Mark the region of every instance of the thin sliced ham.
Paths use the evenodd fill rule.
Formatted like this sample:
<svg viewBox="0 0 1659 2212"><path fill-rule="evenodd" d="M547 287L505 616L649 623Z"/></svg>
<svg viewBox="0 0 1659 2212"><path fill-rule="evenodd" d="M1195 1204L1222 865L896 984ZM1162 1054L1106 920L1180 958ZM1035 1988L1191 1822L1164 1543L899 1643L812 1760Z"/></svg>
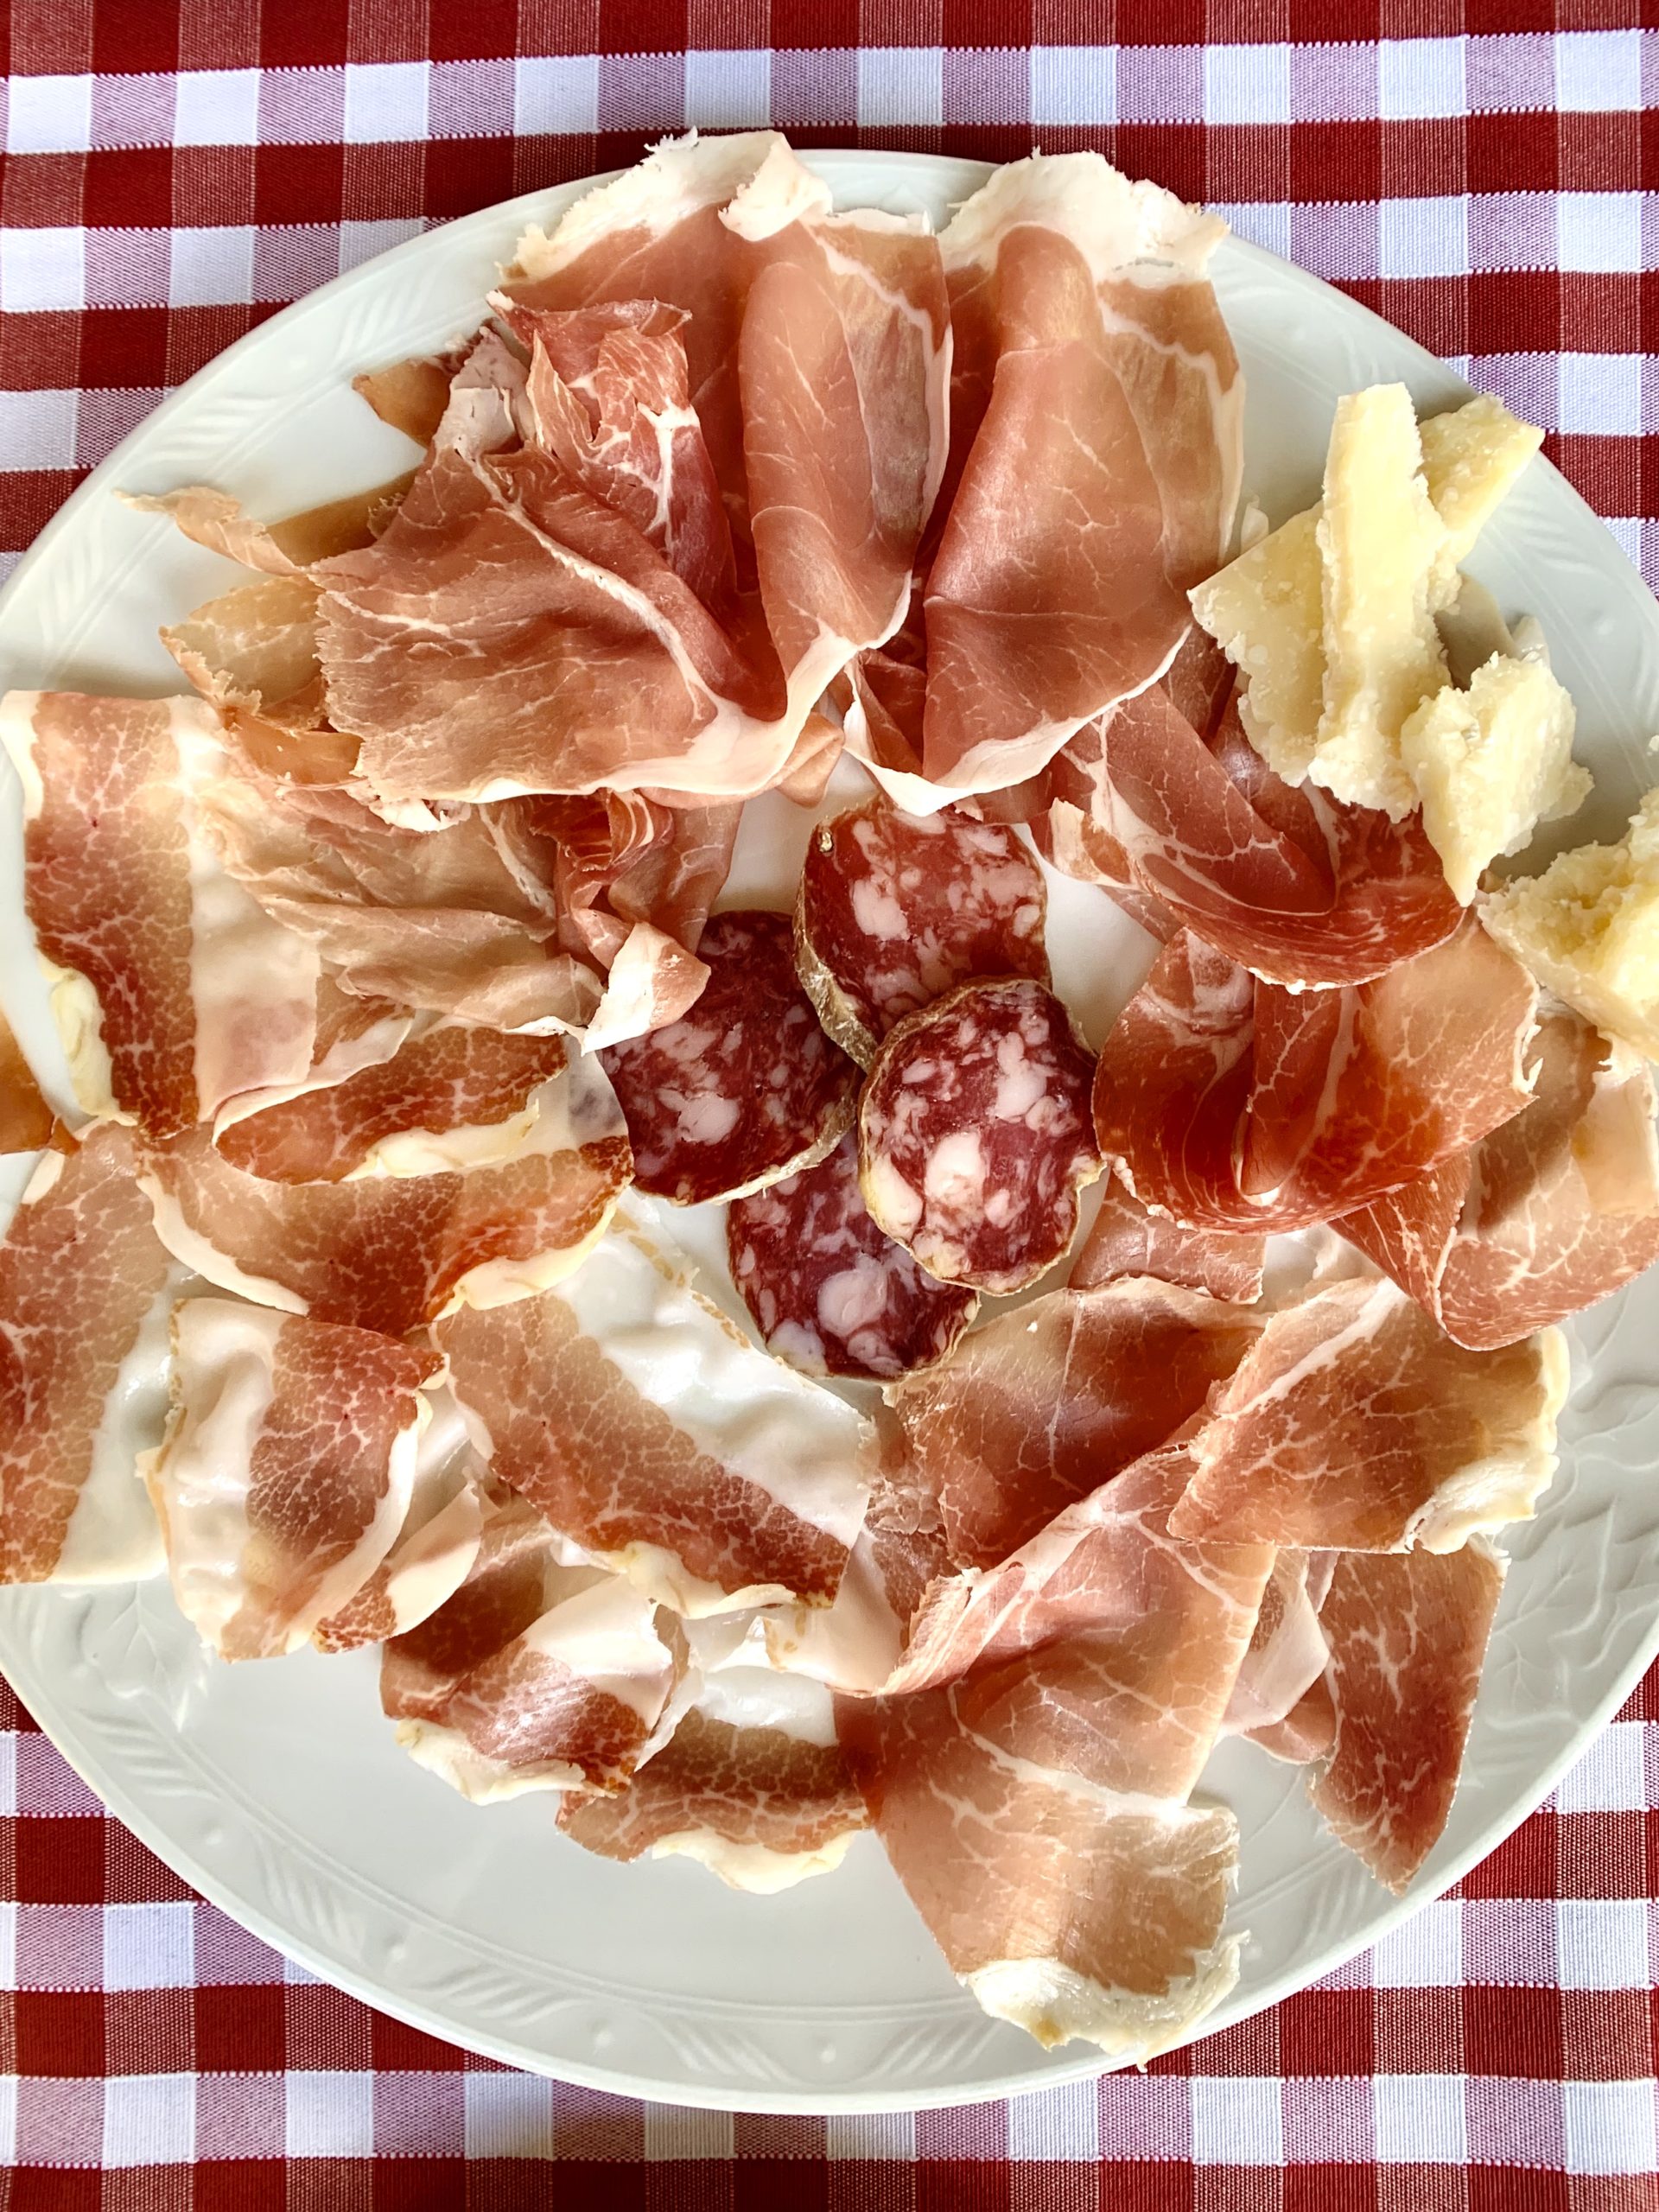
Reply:
<svg viewBox="0 0 1659 2212"><path fill-rule="evenodd" d="M952 1359L930 1372L902 1379L889 1392L914 1465L937 1497L952 1559L963 1567L993 1568L1071 1506L1163 1442L1205 1406L1211 1387L1230 1376L1261 1333L1259 1321L1245 1310L1156 1280L1133 1277L1087 1291L1063 1289L1001 1315L964 1338Z"/></svg>
<svg viewBox="0 0 1659 2212"><path fill-rule="evenodd" d="M1276 1552L1247 1651L1224 1717L1225 1732L1244 1734L1276 1757L1303 1764L1316 1753L1309 1745L1309 1729L1314 1710L1322 1702L1328 1714L1328 1700L1320 1695L1330 1650L1319 1621L1319 1610L1330 1585L1337 1554L1286 1548Z"/></svg>
<svg viewBox="0 0 1659 2212"><path fill-rule="evenodd" d="M456 1394L495 1472L587 1554L627 1575L653 1599L694 1617L795 1598L823 1606L833 1598L861 1524L874 1456L869 1424L849 1405L758 1351L662 1251L621 1229L604 1240L567 1284L510 1307L458 1313L435 1328Z"/></svg>
<svg viewBox="0 0 1659 2212"><path fill-rule="evenodd" d="M209 550L270 576L290 577L318 561L372 542L378 525L406 490L410 479L406 475L266 523L250 517L233 496L212 487L193 486L161 495L122 495L125 504L139 512L166 514L186 537Z"/></svg>
<svg viewBox="0 0 1659 2212"><path fill-rule="evenodd" d="M1454 1796L1485 1652L1505 1573L1502 1557L1478 1540L1443 1557L1420 1549L1399 1558L1349 1554L1339 1558L1319 1618L1332 1651L1326 1684L1334 1719L1328 1763L1309 1784L1312 1801L1338 1839L1395 1892L1405 1890L1444 1830Z"/></svg>
<svg viewBox="0 0 1659 2212"><path fill-rule="evenodd" d="M174 1314L172 1409L164 1440L139 1463L164 1535L174 1598L209 1647L231 1661L274 1656L299 1648L327 1617L355 1598L389 1554L409 1510L420 1427L427 1414L419 1390L438 1365L435 1357L375 1335L221 1299L201 1297L185 1300Z"/></svg>
<svg viewBox="0 0 1659 2212"><path fill-rule="evenodd" d="M531 1504L493 1484L485 1498L481 1538L471 1570L456 1592L417 1626L386 1643L381 1662L381 1701L404 1749L469 1798L485 1803L535 1789L617 1789L652 1745L683 1666L664 1617L624 1579L567 1559L566 1548Z"/></svg>
<svg viewBox="0 0 1659 2212"><path fill-rule="evenodd" d="M595 1063L580 1058L532 1094L534 1109L509 1156L459 1171L365 1177L338 1182L276 1183L245 1173L221 1156L205 1129L143 1150L139 1169L166 1247L219 1287L276 1308L399 1336L458 1305L489 1305L532 1295L577 1266L602 1233L630 1173L630 1151L613 1092Z"/></svg>
<svg viewBox="0 0 1659 2212"><path fill-rule="evenodd" d="M1470 918L1447 942L1367 984L1300 994L1263 982L1187 931L1173 938L1106 1039L1096 1071L1094 1112L1102 1149L1141 1203L1190 1228L1287 1230L1326 1220L1426 1173L1518 1113L1531 1097L1525 1049L1535 1023L1536 990L1528 975Z"/></svg>
<svg viewBox="0 0 1659 2212"><path fill-rule="evenodd" d="M10 1154L39 1150L49 1141L55 1118L8 1021L0 1014L0 1154Z"/></svg>
<svg viewBox="0 0 1659 2212"><path fill-rule="evenodd" d="M325 710L321 666L317 655L318 589L302 576L266 577L205 603L179 622L163 626L160 637L192 685L222 714L245 741L267 728L323 736ZM355 766L356 741L334 734L332 745L318 743L302 750L326 753L342 778ZM302 756L302 748L294 745L283 756L289 761Z"/></svg>
<svg viewBox="0 0 1659 2212"><path fill-rule="evenodd" d="M204 702L183 699L140 701L14 691L0 705L0 734L24 787L24 900L53 988L53 1008L79 1103L87 1113L135 1121L158 1139L191 1127L240 1090L301 1078L311 1058L319 960L314 945L264 912L220 864L200 809L201 787L221 772L224 756L218 720Z"/></svg>
<svg viewBox="0 0 1659 2212"><path fill-rule="evenodd" d="M156 1238L148 1205L134 1179L132 1137L121 1125L100 1124L79 1144L43 1154L0 1244L0 1582L124 1580L156 1571L162 1560L154 1514L132 1469L132 1422L146 1385L164 1368L168 1312L181 1276Z"/></svg>
<svg viewBox="0 0 1659 2212"><path fill-rule="evenodd" d="M1193 1479L1169 1522L1179 1536L1370 1552L1453 1550L1477 1533L1528 1518L1556 1470L1555 1427L1569 1381L1565 1340L1553 1329L1497 1351L1471 1351L1453 1344L1387 1279L1351 1278L1328 1285L1269 1318L1254 1347L1214 1398L1211 1419L1192 1438Z"/></svg>
<svg viewBox="0 0 1659 2212"><path fill-rule="evenodd" d="M714 1675L664 1745L639 1768L627 1788L617 1796L566 1800L560 1811L561 1827L585 1848L616 1860L683 1856L704 1865L734 1889L772 1894L839 1866L854 1835L868 1826L868 1814L838 1745L830 1697L810 1683L739 1668Z"/></svg>
<svg viewBox="0 0 1659 2212"><path fill-rule="evenodd" d="M1469 1151L1338 1223L1342 1233L1395 1279L1458 1343L1486 1349L1507 1344L1596 1303L1659 1260L1659 1157L1654 1077L1649 1065L1564 1007L1550 1004L1541 1016L1535 1048L1540 1065L1533 1102Z"/></svg>
<svg viewBox="0 0 1659 2212"><path fill-rule="evenodd" d="M1128 1277L1148 1276L1233 1304L1252 1304L1262 1295L1266 1240L1260 1233L1187 1229L1149 1211L1114 1174L1107 1179L1098 1211L1072 1267L1068 1286L1074 1290L1091 1289Z"/></svg>

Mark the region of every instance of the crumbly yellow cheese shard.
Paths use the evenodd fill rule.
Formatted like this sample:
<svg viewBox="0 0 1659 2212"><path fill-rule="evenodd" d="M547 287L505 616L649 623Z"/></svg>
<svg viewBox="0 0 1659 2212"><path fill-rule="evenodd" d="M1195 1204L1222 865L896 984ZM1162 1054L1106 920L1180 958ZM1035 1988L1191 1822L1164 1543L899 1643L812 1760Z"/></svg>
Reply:
<svg viewBox="0 0 1659 2212"><path fill-rule="evenodd" d="M1308 775L1339 799L1403 817L1417 806L1417 793L1399 760L1399 732L1408 715L1446 680L1446 666L1434 621L1434 580L1447 535L1424 481L1416 416L1405 386L1376 386L1338 401L1329 447L1318 540L1321 560L1323 710Z"/></svg>
<svg viewBox="0 0 1659 2212"><path fill-rule="evenodd" d="M1483 919L1492 936L1525 964L1541 983L1607 1033L1659 1059L1659 788L1643 799L1623 840L1612 845L1589 844L1560 855L1541 875L1507 884L1482 899Z"/></svg>
<svg viewBox="0 0 1659 2212"><path fill-rule="evenodd" d="M1446 530L1446 597L1456 594L1455 567L1469 554L1486 522L1512 486L1521 470L1542 445L1542 431L1515 416L1497 398L1484 394L1457 410L1427 418L1419 425L1424 474L1430 496Z"/></svg>
<svg viewBox="0 0 1659 2212"><path fill-rule="evenodd" d="M1451 683L1421 703L1405 722L1400 738L1400 761L1421 803L1424 826L1456 897L1465 906L1473 899L1483 869L1497 855L1522 850L1538 823L1573 811L1589 793L1591 777L1571 760L1575 717L1572 699L1541 662L1495 654L1475 671L1465 690Z"/></svg>

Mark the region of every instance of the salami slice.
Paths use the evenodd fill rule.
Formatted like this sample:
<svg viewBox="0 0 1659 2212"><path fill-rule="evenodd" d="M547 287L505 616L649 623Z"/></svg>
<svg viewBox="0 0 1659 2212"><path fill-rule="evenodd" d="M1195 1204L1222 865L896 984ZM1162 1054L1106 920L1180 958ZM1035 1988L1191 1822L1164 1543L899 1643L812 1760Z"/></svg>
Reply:
<svg viewBox="0 0 1659 2212"><path fill-rule="evenodd" d="M1035 1281L1069 1250L1078 1222L1077 1192L1102 1171L1089 1108L1094 1058L1077 1039L1064 1005L1033 979L1014 977L964 984L900 1023L884 1041L872 1068L859 1108L860 1176L866 1202L877 1224L906 1246L931 1274L995 1294L1013 1292Z"/></svg>
<svg viewBox="0 0 1659 2212"><path fill-rule="evenodd" d="M887 1381L935 1363L950 1351L978 1309L978 1296L972 1289L937 1281L872 1220L859 1185L857 1141L850 1132L823 1162L733 1205L728 1224L728 1255L733 1278L771 1352L802 1372Z"/></svg>
<svg viewBox="0 0 1659 2212"><path fill-rule="evenodd" d="M1039 868L1010 827L973 819L950 808L923 819L908 816L879 796L819 824L809 845L796 910L796 945L801 976L828 1033L865 1067L895 1023L969 978L1014 975L1050 981L1044 940L1046 892Z"/></svg>
<svg viewBox="0 0 1659 2212"><path fill-rule="evenodd" d="M627 1121L639 1186L679 1205L739 1197L819 1161L849 1127L855 1109L859 1071L823 1032L795 972L789 916L746 910L718 915L703 930L697 956L710 969L703 992L686 1015L662 1028L600 1052Z"/></svg>

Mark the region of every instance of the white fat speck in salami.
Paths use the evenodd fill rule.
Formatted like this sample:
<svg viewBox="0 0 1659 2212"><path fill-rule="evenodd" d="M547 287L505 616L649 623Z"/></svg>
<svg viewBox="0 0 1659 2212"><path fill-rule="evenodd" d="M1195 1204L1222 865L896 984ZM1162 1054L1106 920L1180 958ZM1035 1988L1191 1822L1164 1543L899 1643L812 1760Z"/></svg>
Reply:
<svg viewBox="0 0 1659 2212"><path fill-rule="evenodd" d="M747 910L715 916L702 933L698 957L710 969L702 993L687 1014L666 1027L600 1052L626 1117L639 1186L677 1205L692 1205L740 1196L819 1160L849 1128L854 1111L859 1071L823 1032L795 972L789 916Z"/></svg>
<svg viewBox="0 0 1659 2212"><path fill-rule="evenodd" d="M938 1281L872 1219L859 1185L857 1144L850 1132L822 1163L732 1205L727 1225L731 1274L771 1352L801 1371L887 1381L937 1363L952 1349L978 1308L978 1296L971 1288Z"/></svg>
<svg viewBox="0 0 1659 2212"><path fill-rule="evenodd" d="M1010 1293L1035 1281L1069 1250L1077 1223L1077 1191L1101 1172L1089 1105L1093 1058L1077 1039L1064 1006L1036 981L1014 977L963 984L900 1023L886 1039L872 1066L859 1108L860 1179L875 1224L902 1243L931 1275L992 1294Z"/></svg>
<svg viewBox="0 0 1659 2212"><path fill-rule="evenodd" d="M1039 868L1013 830L1000 823L975 821L950 808L929 817L912 817L877 797L819 824L809 845L798 900L795 938L802 978L830 1034L867 1066L878 1045L899 1021L971 977L1024 975L1047 984L1049 972L1044 942L1046 892Z"/></svg>

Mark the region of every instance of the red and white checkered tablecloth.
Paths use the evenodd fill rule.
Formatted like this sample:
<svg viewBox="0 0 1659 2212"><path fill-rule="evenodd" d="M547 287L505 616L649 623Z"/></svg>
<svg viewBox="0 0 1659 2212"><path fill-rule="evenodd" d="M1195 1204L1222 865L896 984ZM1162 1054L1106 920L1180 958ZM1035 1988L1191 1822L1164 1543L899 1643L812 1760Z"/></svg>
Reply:
<svg viewBox="0 0 1659 2212"><path fill-rule="evenodd" d="M859 143L1002 157L1084 144L1225 212L1239 231L1331 278L1548 429L1550 451L1649 577L1659 582L1659 27L1642 0L11 0L0 168L0 563L9 565L77 480L170 388L276 306L426 226L518 192L629 161L658 132L777 123L804 146ZM202 1904L106 1816L10 1699L0 1713L0 2212L186 2212L581 2205L991 2212L1653 2212L1659 2204L1659 1672L1535 1817L1458 1890L1341 1974L1256 2020L1133 2074L1008 2103L901 2118L767 2120L644 2107L511 2073L403 2027L315 1982Z"/></svg>

